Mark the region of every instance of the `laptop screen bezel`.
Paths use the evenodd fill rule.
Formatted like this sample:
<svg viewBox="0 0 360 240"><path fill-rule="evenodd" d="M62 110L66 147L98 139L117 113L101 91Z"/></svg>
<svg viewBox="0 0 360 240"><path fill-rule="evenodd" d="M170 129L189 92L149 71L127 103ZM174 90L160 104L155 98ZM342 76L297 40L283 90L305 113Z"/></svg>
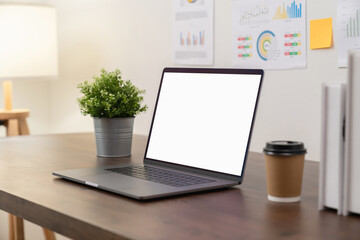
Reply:
<svg viewBox="0 0 360 240"><path fill-rule="evenodd" d="M260 94L264 73L263 69L237 69L215 68L164 68L162 74L153 114L144 155L144 163L158 165L175 169L180 170L188 171L200 174L208 175L235 181L241 183L243 178L247 160L249 151L250 142L252 135L255 120ZM241 175L234 175L226 173L205 169L193 167L191 166L178 164L156 159L146 157L147 155L152 132L155 118L160 95L161 90L165 73L193 73L226 74L239 74L256 75L260 75L260 80L257 94L248 138Z"/></svg>

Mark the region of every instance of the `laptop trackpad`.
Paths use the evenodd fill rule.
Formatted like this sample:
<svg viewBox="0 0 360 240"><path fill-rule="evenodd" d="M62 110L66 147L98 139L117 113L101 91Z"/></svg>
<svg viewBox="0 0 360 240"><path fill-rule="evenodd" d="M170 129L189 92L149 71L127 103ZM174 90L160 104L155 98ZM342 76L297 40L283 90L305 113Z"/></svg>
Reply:
<svg viewBox="0 0 360 240"><path fill-rule="evenodd" d="M115 173L108 173L106 174L102 174L95 176L89 176L85 178L86 184L91 186L118 193L139 199L144 198L151 196L159 195L159 196L165 193L169 193L178 191L174 187L168 186L161 184L123 175Z"/></svg>
<svg viewBox="0 0 360 240"><path fill-rule="evenodd" d="M144 180L120 174L114 173L104 173L106 174L102 174L90 176L85 177L84 179L88 185L92 185L97 187L101 187L103 188L121 190L121 189L134 188L139 187L144 185L155 184L156 186L156 183L149 182Z"/></svg>

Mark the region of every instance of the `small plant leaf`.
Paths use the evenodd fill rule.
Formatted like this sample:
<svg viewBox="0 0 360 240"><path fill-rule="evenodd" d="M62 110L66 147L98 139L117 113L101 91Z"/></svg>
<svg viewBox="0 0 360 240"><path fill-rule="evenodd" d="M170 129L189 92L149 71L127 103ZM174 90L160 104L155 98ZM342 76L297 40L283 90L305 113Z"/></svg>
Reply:
<svg viewBox="0 0 360 240"><path fill-rule="evenodd" d="M121 77L121 73L119 69L116 69L112 72L108 72L104 69L101 70L100 76L93 76L93 82L85 81L77 86L80 90L83 96L77 99L80 107L80 112L84 115L90 115L91 117L106 118L115 118L134 117L138 114L147 110L147 105L141 105L143 98L143 94L145 94L145 90L141 90L132 84L130 80L124 81Z"/></svg>

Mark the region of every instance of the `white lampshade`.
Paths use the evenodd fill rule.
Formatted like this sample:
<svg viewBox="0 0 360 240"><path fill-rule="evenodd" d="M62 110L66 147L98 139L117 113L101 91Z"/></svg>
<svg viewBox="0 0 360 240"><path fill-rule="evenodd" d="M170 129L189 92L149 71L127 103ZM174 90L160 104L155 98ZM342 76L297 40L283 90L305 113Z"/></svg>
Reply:
<svg viewBox="0 0 360 240"><path fill-rule="evenodd" d="M58 75L57 44L56 12L54 8L48 6L36 5L8 4L0 4L0 80L8 80L30 78L37 79L47 77L54 77Z"/></svg>

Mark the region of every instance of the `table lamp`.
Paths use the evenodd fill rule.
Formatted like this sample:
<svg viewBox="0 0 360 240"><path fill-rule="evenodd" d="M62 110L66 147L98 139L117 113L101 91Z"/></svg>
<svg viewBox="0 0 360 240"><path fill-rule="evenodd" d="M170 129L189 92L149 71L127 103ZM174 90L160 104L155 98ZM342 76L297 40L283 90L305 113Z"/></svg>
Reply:
<svg viewBox="0 0 360 240"><path fill-rule="evenodd" d="M5 110L12 111L12 93L11 80L20 79L36 79L51 78L57 76L58 72L57 49L57 43L56 12L54 8L48 6L32 4L0 4L0 80L4 80L3 84L4 90L4 106Z"/></svg>

